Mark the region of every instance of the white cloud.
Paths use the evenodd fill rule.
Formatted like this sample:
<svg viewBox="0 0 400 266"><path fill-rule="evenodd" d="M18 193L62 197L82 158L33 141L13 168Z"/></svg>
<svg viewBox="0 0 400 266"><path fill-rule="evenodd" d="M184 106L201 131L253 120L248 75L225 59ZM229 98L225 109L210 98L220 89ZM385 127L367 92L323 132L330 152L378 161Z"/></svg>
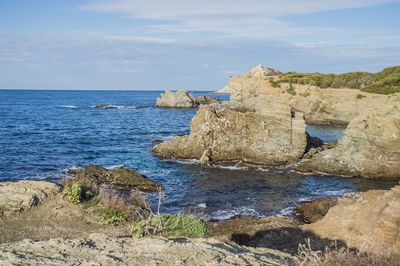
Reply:
<svg viewBox="0 0 400 266"><path fill-rule="evenodd" d="M131 0L94 0L82 8L95 11L115 13L134 18L139 18L155 20L154 24L160 24L156 21L170 21L175 23L165 25L155 25L152 27L159 30L179 32L191 32L195 31L216 32L237 36L247 36L271 39L277 37L318 33L333 29L309 28L303 28L286 22L280 17L290 15L312 13L324 11L372 6L399 1L393 0L340 0L332 1L310 0L299 0L295 1L291 0L217 0L190 1L184 0L149 0L145 1Z"/></svg>

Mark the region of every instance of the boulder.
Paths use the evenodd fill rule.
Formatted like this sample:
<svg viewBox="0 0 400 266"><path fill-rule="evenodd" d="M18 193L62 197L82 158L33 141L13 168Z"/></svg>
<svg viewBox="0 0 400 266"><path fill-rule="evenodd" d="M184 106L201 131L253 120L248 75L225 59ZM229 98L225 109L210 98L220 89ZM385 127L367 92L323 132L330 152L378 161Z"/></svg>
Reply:
<svg viewBox="0 0 400 266"><path fill-rule="evenodd" d="M0 183L0 216L8 216L17 213L29 210L34 207L39 205L43 201L52 195L56 194L60 191L60 187L53 183L42 181L32 181L22 180L24 181L12 182L4 182Z"/></svg>
<svg viewBox="0 0 400 266"><path fill-rule="evenodd" d="M390 190L373 190L361 193L350 193L338 199L337 205L329 209L327 215L320 220L312 224L302 226L302 230L307 230L312 232L320 237L345 241L348 246L365 251L375 252L379 254L389 252L400 254L400 220L400 186L396 186Z"/></svg>
<svg viewBox="0 0 400 266"><path fill-rule="evenodd" d="M321 219L326 215L330 208L336 205L338 200L337 198L320 198L322 199L318 199L310 201L301 202L297 207L295 211L297 217L301 222L306 223L313 223Z"/></svg>
<svg viewBox="0 0 400 266"><path fill-rule="evenodd" d="M177 136L170 140L159 144L154 147L153 152L158 155L165 158L176 158L199 159L204 163L217 162L241 162L264 165L280 165L295 162L303 156L306 146L305 122L301 113L291 112L290 107L281 99L264 99L258 97L244 102L231 108L224 108L216 106L201 106L192 121L190 127L190 134L185 136ZM270 105L264 103L269 101Z"/></svg>
<svg viewBox="0 0 400 266"><path fill-rule="evenodd" d="M364 112L351 121L344 133L343 139L333 148L324 150L312 156L311 159L304 159L296 169L309 172L311 171L350 176L377 177L396 178L400 177L400 94L392 94L387 104L378 109Z"/></svg>
<svg viewBox="0 0 400 266"><path fill-rule="evenodd" d="M173 108L188 108L195 107L196 105L195 99L193 97L190 93L184 90L180 90L178 91L173 92L171 91L167 91L161 94L159 98L157 98L156 106L158 107Z"/></svg>
<svg viewBox="0 0 400 266"><path fill-rule="evenodd" d="M199 96L195 97L195 102L197 105L204 104L208 104L217 103L219 102L216 98L208 96Z"/></svg>
<svg viewBox="0 0 400 266"><path fill-rule="evenodd" d="M128 191L134 189L136 189L145 192L156 192L163 188L158 184L151 180L145 176L131 169L120 167L112 169L107 169L99 166L93 165L89 165L85 167L80 169L72 169L68 171L68 175L66 180L72 180L79 183L83 186L90 188L90 190L96 192L100 186L104 184L111 188Z"/></svg>

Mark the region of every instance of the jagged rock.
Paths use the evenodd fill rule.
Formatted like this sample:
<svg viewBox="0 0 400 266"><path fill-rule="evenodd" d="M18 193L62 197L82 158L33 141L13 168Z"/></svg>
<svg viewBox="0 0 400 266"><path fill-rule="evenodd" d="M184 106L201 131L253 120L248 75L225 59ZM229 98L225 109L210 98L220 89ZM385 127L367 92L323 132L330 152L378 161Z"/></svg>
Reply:
<svg viewBox="0 0 400 266"><path fill-rule="evenodd" d="M361 114L351 121L344 133L343 139L339 142L337 146L331 149L326 149L312 156L311 159L303 160L299 165L297 169L301 171L315 171L350 176L379 177L387 177L396 178L400 177L400 94L390 95L390 99L387 104L378 109Z"/></svg>
<svg viewBox="0 0 400 266"><path fill-rule="evenodd" d="M304 223L313 223L321 219L326 215L330 208L336 205L338 200L337 198L322 198L320 199L316 199L316 200L301 202L298 207L297 205L296 211L296 215L299 220Z"/></svg>
<svg viewBox="0 0 400 266"><path fill-rule="evenodd" d="M8 265L82 265L197 265L287 265L294 262L293 257L285 253L265 248L258 248L242 247L233 243L228 244L212 239L185 240L187 239L174 240L151 238L144 239L124 238L116 238L108 237L102 234L93 234L88 238L66 240L60 238L37 242L30 240L24 240L20 242L0 245L0 260Z"/></svg>
<svg viewBox="0 0 400 266"><path fill-rule="evenodd" d="M50 196L55 194L60 191L59 186L53 183L42 181L27 181L23 181L13 182L4 182L0 183L0 218L2 215L6 216L25 211L29 210L34 207L40 204L44 200Z"/></svg>
<svg viewBox="0 0 400 266"><path fill-rule="evenodd" d="M177 108L188 108L195 107L196 105L195 99L193 97L190 93L184 90L180 90L178 91L173 92L171 91L167 91L161 94L159 98L157 98L156 106L158 107Z"/></svg>
<svg viewBox="0 0 400 266"><path fill-rule="evenodd" d="M216 98L208 96L199 96L195 97L195 103L199 105L202 104L208 104L217 103L219 102Z"/></svg>
<svg viewBox="0 0 400 266"><path fill-rule="evenodd" d="M345 241L348 246L357 248L363 251L370 251L379 253L394 252L400 255L400 186L397 186L388 191L380 190L373 190L361 193L351 193L339 198L338 204L330 209L325 217L315 223L307 225L303 225L302 229L310 231L321 237Z"/></svg>
<svg viewBox="0 0 400 266"><path fill-rule="evenodd" d="M131 169L124 168L120 167L112 169L107 169L99 166L93 165L89 165L81 169L72 169L68 171L68 175L67 179L72 179L76 182L79 182L81 185L89 187L93 191L97 191L99 187L103 184L115 189L124 190L130 190L135 189L146 192L156 192L163 188L158 184L151 180L145 176Z"/></svg>
<svg viewBox="0 0 400 266"><path fill-rule="evenodd" d="M107 104L100 104L93 106L96 108L111 109L117 109L121 107L119 106L118 106Z"/></svg>
<svg viewBox="0 0 400 266"><path fill-rule="evenodd" d="M154 147L153 152L165 158L189 158L202 159L203 163L214 162L242 162L267 165L280 165L294 162L303 156L306 146L305 123L301 113L291 113L290 107L278 99L266 99L256 98L249 100L234 108L221 108L206 106L201 106L192 121L190 127L190 134L186 136L176 136L172 140L161 143ZM263 104L269 101L271 105Z"/></svg>

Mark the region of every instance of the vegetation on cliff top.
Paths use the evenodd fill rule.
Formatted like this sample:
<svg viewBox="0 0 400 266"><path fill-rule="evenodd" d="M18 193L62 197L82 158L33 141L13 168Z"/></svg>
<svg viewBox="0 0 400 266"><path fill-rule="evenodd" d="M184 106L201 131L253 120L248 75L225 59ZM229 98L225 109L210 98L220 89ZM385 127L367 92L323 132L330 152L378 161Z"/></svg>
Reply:
<svg viewBox="0 0 400 266"><path fill-rule="evenodd" d="M400 66L396 66L394 67L386 68L378 73L358 72L354 72L339 74L304 73L289 72L281 76L279 81L282 82L313 85L323 88L346 88L359 89L364 92L384 94L390 94L400 92Z"/></svg>

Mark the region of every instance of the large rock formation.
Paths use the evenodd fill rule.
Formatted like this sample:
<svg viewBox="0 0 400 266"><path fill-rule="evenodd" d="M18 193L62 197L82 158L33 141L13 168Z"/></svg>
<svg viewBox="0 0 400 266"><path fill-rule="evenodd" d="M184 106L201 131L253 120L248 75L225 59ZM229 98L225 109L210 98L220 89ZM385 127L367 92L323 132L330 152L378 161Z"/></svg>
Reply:
<svg viewBox="0 0 400 266"><path fill-rule="evenodd" d="M199 105L202 104L211 104L220 102L216 99L216 98L208 96L199 96L195 97L195 103Z"/></svg>
<svg viewBox="0 0 400 266"><path fill-rule="evenodd" d="M175 92L169 91L167 91L161 94L159 98L157 98L156 106L158 107L175 108L186 108L195 107L196 105L195 100L192 95L188 92L184 90L180 90Z"/></svg>
<svg viewBox="0 0 400 266"><path fill-rule="evenodd" d="M358 115L368 110L372 110L378 108L383 105L388 101L388 95L368 93L363 92L357 89L350 89L342 88L338 89L330 88L326 88L322 89L316 86L299 84L279 83L279 76L283 74L276 70L264 67L258 66L241 76L232 76L229 81L229 84L218 92L222 93L230 93L232 102L242 101L240 100L262 94L273 95L289 99L289 105L295 110L303 113L307 123L314 124L347 124Z"/></svg>
<svg viewBox="0 0 400 266"><path fill-rule="evenodd" d="M313 224L301 226L305 230L309 230L321 237L345 241L348 246L357 248L363 251L370 251L379 253L394 252L400 254L400 186L397 186L391 190L385 191L373 190L362 193L352 193L339 199L338 204L330 209L325 217Z"/></svg>
<svg viewBox="0 0 400 266"><path fill-rule="evenodd" d="M233 243L228 244L213 239L185 240L181 239L175 240L149 238L140 240L131 238L114 238L101 234L93 234L88 238L66 240L60 238L37 242L30 240L26 240L15 243L0 244L0 264L9 265L217 265L287 265L293 263L293 257L285 253L265 248L256 248L242 247Z"/></svg>
<svg viewBox="0 0 400 266"><path fill-rule="evenodd" d="M17 182L4 182L0 183L0 217L4 215L5 216L11 215L25 211L29 210L34 207L40 204L44 200L50 196L56 194L61 189L56 184L48 182L40 181L21 181Z"/></svg>
<svg viewBox="0 0 400 266"><path fill-rule="evenodd" d="M190 135L174 137L172 140L159 144L153 149L154 153L166 158L191 158L200 159L202 163L215 162L241 162L266 165L278 165L291 163L296 161L303 156L306 146L305 123L301 113L292 113L290 107L284 99L273 97L264 98L261 96L248 99L240 104L225 108L218 106L202 106L191 122Z"/></svg>
<svg viewBox="0 0 400 266"><path fill-rule="evenodd" d="M361 114L351 121L344 133L343 139L339 142L337 146L331 149L327 149L315 155L313 155L311 159L303 160L297 168L302 171L313 171L352 176L377 177L400 177L400 94L394 94L389 97L389 101L378 109Z"/></svg>

